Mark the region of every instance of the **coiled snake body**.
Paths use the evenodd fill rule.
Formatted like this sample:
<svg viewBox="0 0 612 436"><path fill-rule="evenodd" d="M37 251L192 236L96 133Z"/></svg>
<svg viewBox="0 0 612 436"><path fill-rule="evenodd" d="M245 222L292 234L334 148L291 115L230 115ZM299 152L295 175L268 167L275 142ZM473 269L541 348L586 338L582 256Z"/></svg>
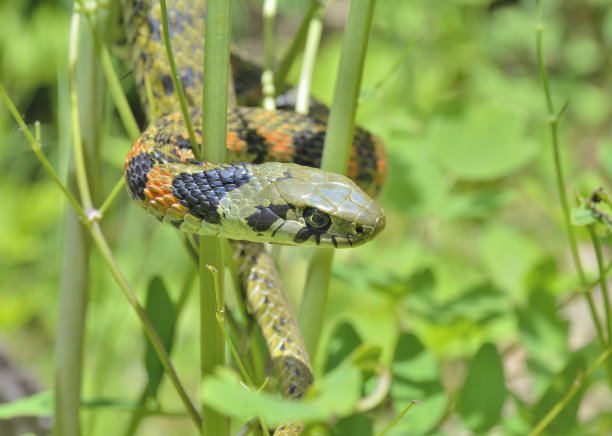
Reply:
<svg viewBox="0 0 612 436"><path fill-rule="evenodd" d="M280 381L281 393L285 398L299 398L312 382L312 370L296 321L273 264L263 245L245 241L340 247L357 246L372 239L385 226L383 210L369 197L380 189L385 176L385 160L381 144L374 136L360 128L356 128L350 163L349 178L317 169L320 163L326 127L322 120L288 111L267 111L254 107L232 107L228 113L228 160L227 164L204 163L195 160L175 92L161 34L161 14L159 5L146 0L123 0L124 19L138 86L148 116L157 118L134 144L126 159L125 175L130 196L157 219L185 232L226 237L233 240L234 254L246 299L266 341ZM180 78L189 106L197 140L201 142L202 132L200 111L202 82L204 7L202 0L167 1L170 34ZM288 423L276 429L275 435L297 435L302 432L300 423Z"/></svg>

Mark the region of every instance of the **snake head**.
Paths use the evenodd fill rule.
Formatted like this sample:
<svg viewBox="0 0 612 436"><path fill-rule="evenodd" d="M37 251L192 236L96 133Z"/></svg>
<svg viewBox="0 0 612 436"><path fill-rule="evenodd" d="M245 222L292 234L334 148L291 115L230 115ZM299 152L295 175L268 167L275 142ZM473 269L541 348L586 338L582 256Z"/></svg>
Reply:
<svg viewBox="0 0 612 436"><path fill-rule="evenodd" d="M244 190L245 198L249 198L249 207L241 208L242 213L240 219L247 224L255 238L243 233L245 239L292 245L305 245L327 247L348 247L360 245L374 238L385 227L385 218L383 210L351 180L344 176L313 168L292 164L264 163L256 167L257 176L252 178L250 183L239 188Z"/></svg>

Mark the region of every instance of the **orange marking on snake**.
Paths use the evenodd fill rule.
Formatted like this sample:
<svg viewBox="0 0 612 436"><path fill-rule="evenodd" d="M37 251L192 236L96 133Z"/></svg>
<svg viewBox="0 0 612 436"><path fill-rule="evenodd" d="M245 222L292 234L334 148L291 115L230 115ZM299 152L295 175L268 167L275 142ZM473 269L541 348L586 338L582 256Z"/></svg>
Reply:
<svg viewBox="0 0 612 436"><path fill-rule="evenodd" d="M163 213L164 213L170 208L172 208L172 214L176 216L182 216L186 215L188 211L181 207L174 207L174 205L180 206L177 199L171 194L171 190L166 182L163 181L164 176L162 174L165 172L160 168L153 168L147 175L148 180L145 188L144 189L145 201L151 206Z"/></svg>
<svg viewBox="0 0 612 436"><path fill-rule="evenodd" d="M247 144L242 140L237 132L230 130L228 130L227 134L226 145L228 149L233 150L233 153L237 155L246 152Z"/></svg>

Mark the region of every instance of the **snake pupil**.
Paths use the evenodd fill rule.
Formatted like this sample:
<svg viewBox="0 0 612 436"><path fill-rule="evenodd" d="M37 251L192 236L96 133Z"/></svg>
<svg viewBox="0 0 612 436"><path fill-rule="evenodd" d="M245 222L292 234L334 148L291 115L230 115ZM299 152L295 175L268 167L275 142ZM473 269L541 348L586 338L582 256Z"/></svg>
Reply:
<svg viewBox="0 0 612 436"><path fill-rule="evenodd" d="M309 207L305 209L303 214L306 224L311 227L316 229L320 229L324 228L330 224L330 216L314 208Z"/></svg>

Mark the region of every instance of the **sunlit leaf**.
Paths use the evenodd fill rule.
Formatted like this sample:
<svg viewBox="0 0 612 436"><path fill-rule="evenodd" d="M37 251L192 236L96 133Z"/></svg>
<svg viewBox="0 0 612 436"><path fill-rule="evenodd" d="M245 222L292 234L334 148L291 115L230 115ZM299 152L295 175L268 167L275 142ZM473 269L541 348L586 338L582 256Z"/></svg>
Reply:
<svg viewBox="0 0 612 436"><path fill-rule="evenodd" d="M571 208L571 223L576 226L585 226L596 223L598 221L597 216L594 212L585 205L580 205L582 206Z"/></svg>
<svg viewBox="0 0 612 436"><path fill-rule="evenodd" d="M522 113L509 107L489 104L482 104L476 107L470 107L463 118L437 118L431 124L431 141L441 163L461 179L474 181L491 180L508 175L529 163L535 155L537 149L533 140L525 137L526 119Z"/></svg>
<svg viewBox="0 0 612 436"><path fill-rule="evenodd" d="M525 277L532 267L542 257L542 250L534 240L509 226L497 225L488 225L482 230L479 242L481 260L485 266L493 283L502 289L513 292L525 290Z"/></svg>
<svg viewBox="0 0 612 436"><path fill-rule="evenodd" d="M20 417L48 417L53 416L54 410L54 395L52 391L45 391L7 403L0 404L0 419L10 419Z"/></svg>
<svg viewBox="0 0 612 436"><path fill-rule="evenodd" d="M305 423L317 421L326 421L333 417L343 417L351 414L360 396L361 384L361 372L353 365L342 365L314 385L304 399L288 401L267 392L256 393L248 390L236 380L236 376L228 375L227 371L222 371L204 378L201 389L201 395L205 404L221 413L234 417L248 418L258 416L263 418L268 424L275 425L281 422L298 419Z"/></svg>

